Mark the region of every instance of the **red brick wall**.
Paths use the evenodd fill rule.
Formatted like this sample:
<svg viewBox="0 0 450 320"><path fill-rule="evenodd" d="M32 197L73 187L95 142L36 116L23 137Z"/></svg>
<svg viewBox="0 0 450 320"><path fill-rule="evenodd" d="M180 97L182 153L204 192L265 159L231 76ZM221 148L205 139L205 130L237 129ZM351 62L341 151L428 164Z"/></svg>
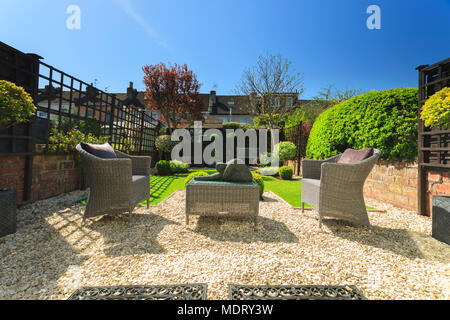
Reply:
<svg viewBox="0 0 450 320"><path fill-rule="evenodd" d="M406 163L402 162L390 163L380 160L374 167L372 171L369 175L364 186L364 196L385 202L386 202L399 207L415 211L417 211L418 205L417 182L418 184L418 168L416 163Z"/></svg>
<svg viewBox="0 0 450 320"><path fill-rule="evenodd" d="M79 171L76 167L73 155L40 155L33 158L33 170L31 194L31 201L35 201L52 197L64 193L79 189L80 185L80 178ZM2 156L0 159L0 189L5 188L13 188L17 190L18 205L24 204L23 198L24 188L25 157L19 156Z"/></svg>
<svg viewBox="0 0 450 320"><path fill-rule="evenodd" d="M418 168L416 163L407 163L403 162L389 163L381 160L374 167L367 180L364 187L364 193L366 197L389 203L395 206L418 212L418 193L417 189L418 183ZM431 200L433 195L443 195L450 196L450 172L448 171L440 174L438 171L431 169L427 172L427 191L426 201L427 215L431 216L432 206Z"/></svg>
<svg viewBox="0 0 450 320"><path fill-rule="evenodd" d="M450 170L444 171L440 173L435 169L428 169L427 174L427 191L425 207L427 208L427 214L431 216L432 208L432 196L437 195L450 196Z"/></svg>

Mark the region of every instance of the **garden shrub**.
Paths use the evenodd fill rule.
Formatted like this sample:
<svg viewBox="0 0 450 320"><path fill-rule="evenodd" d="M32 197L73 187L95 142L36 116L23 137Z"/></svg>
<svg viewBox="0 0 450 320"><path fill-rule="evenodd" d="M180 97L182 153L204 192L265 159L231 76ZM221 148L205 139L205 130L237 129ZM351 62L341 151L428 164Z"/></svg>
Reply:
<svg viewBox="0 0 450 320"><path fill-rule="evenodd" d="M259 128L269 128L270 126L270 116L267 114L261 114L261 115L254 117L253 121L254 123L254 127ZM281 114L277 113L272 115L272 120L274 123L274 127L277 128L282 128L285 126L285 122L289 117L285 114Z"/></svg>
<svg viewBox="0 0 450 320"><path fill-rule="evenodd" d="M293 173L293 169L287 166L284 166L279 169L279 176L284 180L288 180L292 179Z"/></svg>
<svg viewBox="0 0 450 320"><path fill-rule="evenodd" d="M208 176L209 174L203 171L195 171L197 172L192 172L194 173L189 174L185 180L185 187L189 182L189 181L193 179L194 177L201 176Z"/></svg>
<svg viewBox="0 0 450 320"><path fill-rule="evenodd" d="M105 136L96 136L90 133L85 133L81 131L78 127L76 127L67 132L60 131L53 129L49 137L49 146L48 144L49 151L55 152L58 151L69 153L74 152L77 145L82 142L89 143L98 144L102 144L108 142L109 137Z"/></svg>
<svg viewBox="0 0 450 320"><path fill-rule="evenodd" d="M279 167L265 167L257 170L257 173L264 176L277 176L279 172Z"/></svg>
<svg viewBox="0 0 450 320"><path fill-rule="evenodd" d="M418 90L414 88L399 88L362 94L340 103L328 109L319 115L312 128L308 141L306 153L307 158L323 159L342 153L346 148L361 149L371 147L379 149L384 160L415 160L417 153L417 123L418 119L417 112Z"/></svg>
<svg viewBox="0 0 450 320"><path fill-rule="evenodd" d="M274 146L274 151L275 155L278 155L279 161L283 162L287 160L292 159L296 156L296 147L294 143L287 141L283 141Z"/></svg>
<svg viewBox="0 0 450 320"><path fill-rule="evenodd" d="M260 155L259 160L259 164L257 165L263 167L270 166L271 162L271 154L270 152L266 152L266 153Z"/></svg>
<svg viewBox="0 0 450 320"><path fill-rule="evenodd" d="M450 87L446 87L433 95L427 100L422 108L421 117L424 121L425 125L429 127L434 127L441 128L444 130L450 129Z"/></svg>
<svg viewBox="0 0 450 320"><path fill-rule="evenodd" d="M257 173L253 172L252 171L252 175L254 180L259 186L260 199L262 196L264 192L264 181L261 175Z"/></svg>
<svg viewBox="0 0 450 320"><path fill-rule="evenodd" d="M232 129L234 130L241 129L245 131L246 130L253 129L253 127L251 124L234 122L227 122L223 124L223 129Z"/></svg>
<svg viewBox="0 0 450 320"><path fill-rule="evenodd" d="M170 153L172 150L179 142L171 140L171 136L169 135L161 135L156 138L155 145L158 151L166 153Z"/></svg>
<svg viewBox="0 0 450 320"><path fill-rule="evenodd" d="M172 174L171 173L171 169L170 162L165 160L161 160L156 163L155 167L157 170L159 175L163 176Z"/></svg>
<svg viewBox="0 0 450 320"><path fill-rule="evenodd" d="M7 127L27 121L36 112L36 108L30 95L21 87L7 81L0 80L0 125Z"/></svg>
<svg viewBox="0 0 450 320"><path fill-rule="evenodd" d="M182 161L174 160L172 161L170 161L170 169L172 173L184 173L188 172L189 168L189 164L183 163Z"/></svg>

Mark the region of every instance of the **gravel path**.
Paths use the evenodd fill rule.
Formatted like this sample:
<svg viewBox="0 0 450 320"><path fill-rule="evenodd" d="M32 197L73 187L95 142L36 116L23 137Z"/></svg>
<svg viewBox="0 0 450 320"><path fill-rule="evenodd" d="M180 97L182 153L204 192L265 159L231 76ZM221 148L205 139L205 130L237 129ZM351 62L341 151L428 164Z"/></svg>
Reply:
<svg viewBox="0 0 450 320"><path fill-rule="evenodd" d="M319 232L316 212L310 211L303 213L290 207L271 192L265 192L266 201L261 202L258 231L254 232L252 222L221 219L192 217L188 229L184 225L184 191L177 191L158 206L147 209L143 207L137 209L133 215L107 216L91 220L82 225L83 205L67 205L84 193L75 192L55 198L38 202L18 211L18 233L0 239L0 299L65 299L79 286L197 283L208 283L208 299L227 299L227 284L281 285L285 284L356 285L368 299L450 299L450 246L431 238L431 219L375 201L368 201L369 206L388 210L386 213L368 213L374 228L358 228L341 221L325 220L323 230Z"/></svg>

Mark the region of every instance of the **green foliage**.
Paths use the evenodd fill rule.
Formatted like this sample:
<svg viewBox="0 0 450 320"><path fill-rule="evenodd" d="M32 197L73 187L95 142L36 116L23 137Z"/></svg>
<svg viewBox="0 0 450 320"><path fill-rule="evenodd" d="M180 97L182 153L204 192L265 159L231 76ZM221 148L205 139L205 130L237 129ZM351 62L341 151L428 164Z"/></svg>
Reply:
<svg viewBox="0 0 450 320"><path fill-rule="evenodd" d="M36 108L30 95L21 87L17 86L13 83L4 80L0 80L0 125L8 127L17 124L27 121L32 115L36 113Z"/></svg>
<svg viewBox="0 0 450 320"><path fill-rule="evenodd" d="M347 100L357 95L361 94L361 89L340 89L330 85L327 87L323 88L313 97L311 101L300 105L288 119L287 118L286 127L290 127L300 123L302 121L310 121L314 122L319 115L326 110L334 106L339 103Z"/></svg>
<svg viewBox="0 0 450 320"><path fill-rule="evenodd" d="M158 136L167 135L167 127L163 126L164 127L159 128L158 132Z"/></svg>
<svg viewBox="0 0 450 320"><path fill-rule="evenodd" d="M172 160L174 161L170 161L170 171L173 173L185 173L189 171L189 164L187 164L177 160Z"/></svg>
<svg viewBox="0 0 450 320"><path fill-rule="evenodd" d="M158 151L168 153L170 153L172 150L178 143L177 141L171 141L171 136L169 135L163 135L156 138L155 145Z"/></svg>
<svg viewBox="0 0 450 320"><path fill-rule="evenodd" d="M252 173L253 179L259 186L260 197L261 199L264 192L264 181L261 175L257 173L253 172Z"/></svg>
<svg viewBox="0 0 450 320"><path fill-rule="evenodd" d="M156 163L155 167L157 170L159 175L163 176L172 174L171 169L170 162L165 160L161 160Z"/></svg>
<svg viewBox="0 0 450 320"><path fill-rule="evenodd" d="M274 153L276 157L278 154L278 158L280 162L284 162L286 160L293 159L296 155L296 147L294 143L287 141L283 141L274 146Z"/></svg>
<svg viewBox="0 0 450 320"><path fill-rule="evenodd" d="M414 160L417 155L417 111L418 91L414 88L399 88L367 93L352 98L326 110L317 118L311 131L307 146L306 154L307 158L326 158L343 152L346 148L361 149L371 147L379 149L384 160Z"/></svg>
<svg viewBox="0 0 450 320"><path fill-rule="evenodd" d="M194 177L201 176L208 176L209 174L203 171L198 171L194 172L188 175L188 176L185 180L185 187L189 182L189 181L193 179Z"/></svg>
<svg viewBox="0 0 450 320"><path fill-rule="evenodd" d="M95 117L89 117L86 121L77 122L73 120L70 122L68 117L62 119L59 131L68 132L75 128L82 132L82 133L89 134L99 137L102 135L103 131L101 124L97 121ZM57 121L52 121L54 126L58 127Z"/></svg>
<svg viewBox="0 0 450 320"><path fill-rule="evenodd" d="M433 127L441 128L445 130L450 129L450 87L446 87L433 95L426 101L422 109L421 116L426 126Z"/></svg>
<svg viewBox="0 0 450 320"><path fill-rule="evenodd" d="M266 176L277 176L279 172L279 167L275 167L275 166L273 167L266 167L258 169L257 172L258 173L261 175Z"/></svg>
<svg viewBox="0 0 450 320"><path fill-rule="evenodd" d="M81 131L77 128L74 128L67 132L59 131L57 129L53 129L50 135L49 140L49 150L53 152L60 151L68 153L75 151L75 147L81 142L91 143L96 144L102 144L108 142L109 138L106 136L100 136L98 137L90 133L86 134Z"/></svg>
<svg viewBox="0 0 450 320"><path fill-rule="evenodd" d="M279 170L279 176L284 180L291 180L293 175L293 169L287 166L281 166Z"/></svg>
<svg viewBox="0 0 450 320"><path fill-rule="evenodd" d="M252 124L234 122L228 122L223 124L223 129L232 129L234 130L241 129L245 131L253 128Z"/></svg>
<svg viewBox="0 0 450 320"><path fill-rule="evenodd" d="M270 126L270 116L267 114L262 114L258 116L257 116L253 119L254 125L257 128L269 128ZM274 123L274 127L277 128L283 128L285 125L286 120L289 118L286 114L272 114L272 119Z"/></svg>
<svg viewBox="0 0 450 320"><path fill-rule="evenodd" d="M261 167L265 167L270 165L271 163L272 157L271 159L271 154L270 152L266 152L266 153L261 154L259 158L259 164L257 164Z"/></svg>

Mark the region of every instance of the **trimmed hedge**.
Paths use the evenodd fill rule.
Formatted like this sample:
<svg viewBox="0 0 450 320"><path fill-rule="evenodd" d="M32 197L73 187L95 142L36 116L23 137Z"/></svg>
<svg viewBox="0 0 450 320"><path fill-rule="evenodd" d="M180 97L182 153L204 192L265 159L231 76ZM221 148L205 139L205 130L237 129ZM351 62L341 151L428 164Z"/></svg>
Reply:
<svg viewBox="0 0 450 320"><path fill-rule="evenodd" d="M259 185L259 191L261 200L264 192L264 182L263 178L260 174L253 172L252 171L252 175L255 182Z"/></svg>
<svg viewBox="0 0 450 320"><path fill-rule="evenodd" d="M288 166L284 166L279 169L279 176L284 180L291 180L293 175L293 169Z"/></svg>
<svg viewBox="0 0 450 320"><path fill-rule="evenodd" d="M251 124L234 122L225 122L227 123L223 123L223 129L232 129L234 130L241 129L245 131L251 129L253 129L253 127Z"/></svg>
<svg viewBox="0 0 450 320"><path fill-rule="evenodd" d="M346 148L361 149L371 147L379 149L384 160L415 160L417 156L417 130L418 114L417 110L418 92L417 88L399 88L381 91L371 92L356 96L326 110L317 118L311 131L307 146L306 154L307 158L324 159L342 153Z"/></svg>
<svg viewBox="0 0 450 320"><path fill-rule="evenodd" d="M189 181L193 179L194 177L201 176L208 176L209 174L203 171L197 171L195 172L191 172L193 173L189 174L185 180L185 187L189 182Z"/></svg>
<svg viewBox="0 0 450 320"><path fill-rule="evenodd" d="M161 160L156 163L155 167L157 170L159 175L163 176L168 175L169 175L173 172L171 172L170 162L165 160Z"/></svg>
<svg viewBox="0 0 450 320"><path fill-rule="evenodd" d="M170 166L170 169L172 173L185 173L189 171L189 164L184 163L180 161L174 160L169 162Z"/></svg>

